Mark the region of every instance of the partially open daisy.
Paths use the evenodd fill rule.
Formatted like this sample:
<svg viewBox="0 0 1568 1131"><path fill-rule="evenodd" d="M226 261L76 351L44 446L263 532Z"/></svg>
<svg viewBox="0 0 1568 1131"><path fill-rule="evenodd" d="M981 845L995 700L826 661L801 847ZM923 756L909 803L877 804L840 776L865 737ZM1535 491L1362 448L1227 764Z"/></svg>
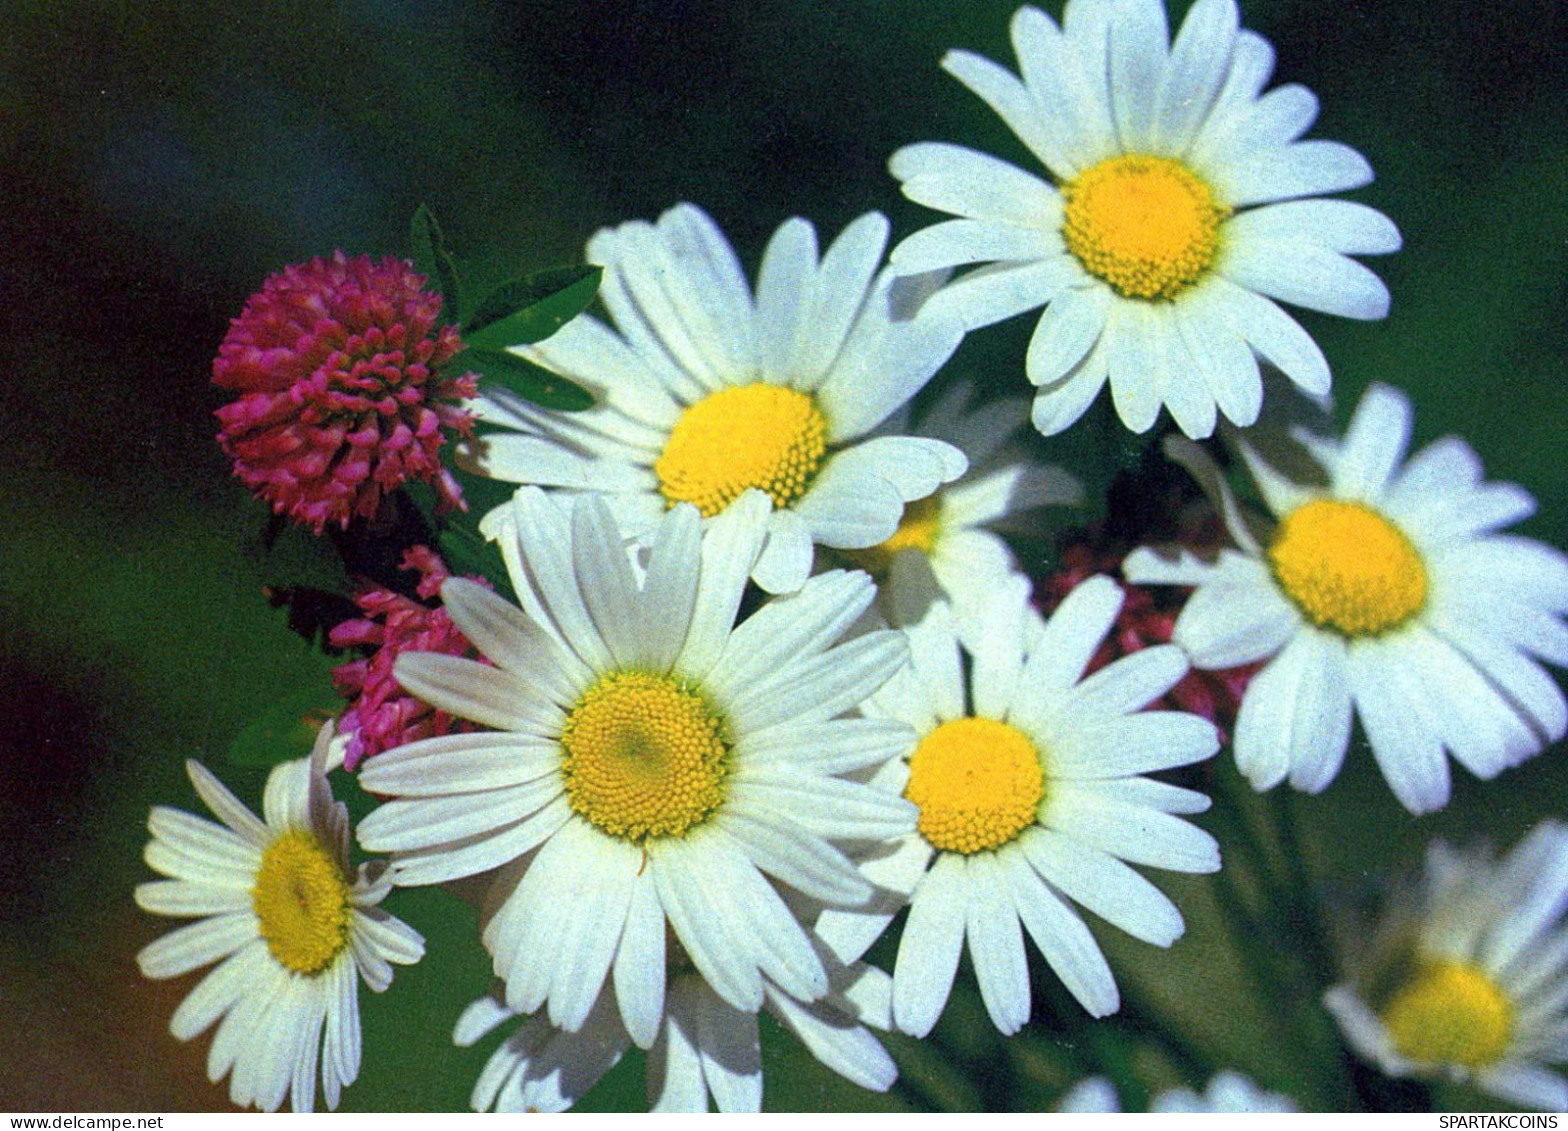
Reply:
<svg viewBox="0 0 1568 1131"><path fill-rule="evenodd" d="M1080 504L1083 498L1083 486L1065 470L1036 462L1013 441L1028 422L1027 401L1010 398L973 406L974 388L969 382L957 382L912 425L908 408L896 412L885 427L890 433L931 437L955 445L968 459L968 470L961 478L918 500L906 504L894 535L876 546L844 555L880 580L883 598L893 600L892 590L902 587L920 590L896 598L904 609L921 608L940 595L948 598L965 620L972 596L983 593L1018 569L1014 553L996 531L1043 507ZM894 568L899 558L918 558L913 568Z"/></svg>
<svg viewBox="0 0 1568 1131"><path fill-rule="evenodd" d="M928 438L866 435L918 391L957 348L963 328L948 316L909 313L927 289L920 280L898 284L880 266L888 232L887 220L871 213L850 224L819 260L815 229L798 217L782 224L768 245L754 295L728 242L708 215L691 205L679 205L653 223L633 222L599 232L588 244L588 260L605 267L600 295L614 320L614 330L589 316L577 317L546 341L517 352L593 390L599 402L585 413L553 413L491 387L472 405L478 419L510 431L492 431L474 446L473 469L494 478L574 492L603 492L623 530L636 538L652 530L666 510L690 502L706 520L723 512L750 488L763 491L772 503L767 549L756 565L756 580L772 593L797 589L811 569L812 545L864 549L894 535L905 503L925 497L965 471L961 452ZM499 538L509 510L490 515L485 531Z"/></svg>
<svg viewBox="0 0 1568 1131"><path fill-rule="evenodd" d="M1265 1090L1240 1073L1226 1069L1216 1073L1201 1094L1189 1088L1182 1087L1165 1090L1152 1098L1149 1107L1150 1113L1291 1113L1300 1110L1289 1097ZM1091 1077L1073 1086L1058 1103L1056 1110L1063 1112L1090 1113L1118 1113L1122 1111L1120 1099L1113 1084L1105 1077Z"/></svg>
<svg viewBox="0 0 1568 1131"><path fill-rule="evenodd" d="M1568 1110L1568 1080L1542 1066L1568 1062L1568 921L1568 826L1545 820L1499 862L1487 851L1459 853L1440 841L1432 844L1416 899L1396 904L1371 940L1359 944L1351 982L1330 988L1324 1000L1353 1048L1390 1075L1441 1078L1467 1083L1523 1107L1553 1111Z"/></svg>
<svg viewBox="0 0 1568 1131"><path fill-rule="evenodd" d="M1403 461L1412 430L1410 402L1397 390L1374 384L1359 404L1342 443L1306 438L1327 482L1296 482L1278 469L1307 455L1299 446L1251 436L1238 445L1275 523L1249 524L1215 466L1199 448L1178 438L1167 450L1187 465L1224 516L1235 545L1210 563L1186 552L1135 551L1123 569L1131 581L1197 586L1176 624L1174 639L1201 669L1269 660L1250 681L1239 712L1234 743L1239 768L1260 791L1284 781L1311 793L1327 788L1343 764L1354 714L1359 716L1381 770L1401 803L1418 815L1445 806L1451 789L1445 750L1484 780L1532 756L1568 730L1568 704L1540 661L1568 665L1568 558L1546 545L1496 531L1533 513L1533 498L1514 484L1485 482L1478 456L1458 438L1442 439Z"/></svg>
<svg viewBox="0 0 1568 1131"><path fill-rule="evenodd" d="M1274 300L1353 318L1381 319L1389 308L1386 287L1350 256L1397 251L1400 233L1383 215L1360 204L1317 197L1370 183L1373 171L1359 153L1334 142L1300 139L1316 118L1317 98L1291 84L1261 94L1274 64L1274 50L1257 34L1241 30L1235 0L1196 0L1171 44L1163 0L1070 0L1061 27L1035 8L1020 8L1011 25L1021 78L981 56L952 50L942 65L996 111L1051 175L1049 181L973 149L939 143L913 144L894 153L890 168L911 200L959 216L916 233L894 249L894 269L915 274L977 262L988 265L961 277L930 304L958 312L972 329L1045 305L1027 354L1027 376L1037 387L1033 423L1049 436L1078 420L1108 380L1121 421L1138 433L1151 428L1163 404L1188 436L1208 436L1219 413L1243 426L1257 419L1262 397L1257 358L1265 359L1311 393L1329 389L1330 371L1314 341Z"/></svg>
<svg viewBox="0 0 1568 1131"><path fill-rule="evenodd" d="M919 809L917 829L862 867L890 897L863 909L824 911L817 932L846 960L861 952L907 899L911 906L894 969L893 1022L899 1030L921 1037L931 1029L947 1002L961 950L967 941L985 1005L998 1029L1011 1035L1029 1019L1031 995L1023 937L1026 930L1063 983L1093 1016L1105 1016L1120 1005L1115 981L1092 935L1070 904L1072 900L1138 938L1167 947L1183 932L1183 920L1174 905L1128 863L1187 872L1217 871L1219 854L1211 836L1171 814L1204 811L1208 798L1140 775L1208 758L1219 746L1213 724L1182 712L1141 711L1177 683L1188 667L1177 647L1148 648L1082 680L1083 671L1113 623L1123 595L1110 578L1093 578L1072 592L1038 633L1027 628L1028 581L1017 575L992 592L971 648L972 677L968 679L948 604L934 603L921 623L907 628L912 663L861 708L868 716L906 721L919 737L906 748L908 759L881 770L875 783L908 797Z"/></svg>
<svg viewBox="0 0 1568 1131"><path fill-rule="evenodd" d="M597 495L559 501L526 487L513 503L512 581L523 609L461 578L446 582L441 595L453 622L494 666L434 653L403 655L394 671L402 686L434 706L497 730L429 739L380 754L361 771L364 787L390 798L359 826L365 847L395 852L399 884L430 884L501 868L491 887L483 935L512 1009L529 1014L546 1004L552 1025L580 1030L609 978L625 1028L641 1048L653 1044L665 1012L666 927L720 1000L745 1013L761 1008L769 982L801 1002L829 993L827 970L772 879L836 906L865 900L872 886L833 842L902 835L914 824L909 803L837 775L896 759L910 733L904 725L839 717L886 682L907 658L902 636L886 630L835 643L873 600L873 584L864 573L825 573L735 625L737 608L766 536L769 501L759 491L743 496L703 532L697 509L679 505L660 520L640 586L612 515Z"/></svg>
<svg viewBox="0 0 1568 1131"><path fill-rule="evenodd" d="M656 1112L708 1112L710 1101L722 1112L754 1112L762 1109L763 1075L757 1013L734 1009L691 969L671 974L664 1018L645 1062L649 1109ZM573 1106L619 1059L632 1042L606 990L581 1029L575 1033L557 1029L540 1015L525 1019L491 1055L473 1090L471 1105L476 1111L557 1112ZM803 1003L766 981L764 1008L800 1039L821 1062L853 1082L874 1091L885 1091L896 1077L896 1066L866 1024L887 1029L891 986L885 973L858 963L852 967L831 966L830 993L817 1003ZM453 1039L461 1046L470 1045L500 1025L517 1017L498 993L473 1002L459 1019Z"/></svg>
<svg viewBox="0 0 1568 1131"><path fill-rule="evenodd" d="M152 978L173 978L222 959L183 1001L170 1023L173 1036L187 1041L219 1021L206 1066L213 1083L230 1073L230 1099L271 1112L288 1096L294 1111L312 1111L318 1070L328 1107L336 1107L341 1089L356 1079L361 1061L357 980L380 993L392 980L391 965L418 962L425 946L417 932L377 907L392 886L383 866L349 868L349 820L343 804L333 802L325 774L333 736L330 724L322 729L311 758L279 765L268 778L262 821L256 817L206 769L192 760L185 765L196 790L222 825L174 809L154 807L148 824L153 836L144 853L148 865L170 879L137 886L137 905L156 914L199 918L149 944L136 957L143 974Z"/></svg>

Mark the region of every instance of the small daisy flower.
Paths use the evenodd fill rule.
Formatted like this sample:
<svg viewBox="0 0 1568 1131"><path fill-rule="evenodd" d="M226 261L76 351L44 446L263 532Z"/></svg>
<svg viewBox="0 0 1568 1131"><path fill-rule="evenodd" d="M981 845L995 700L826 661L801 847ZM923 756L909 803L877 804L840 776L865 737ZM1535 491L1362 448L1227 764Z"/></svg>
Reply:
<svg viewBox="0 0 1568 1131"><path fill-rule="evenodd" d="M859 953L883 930L906 898L911 907L894 966L893 1019L897 1029L920 1037L930 1031L947 1002L961 950L967 942L985 1005L999 1030L1012 1035L1029 1019L1031 997L1023 934L1027 932L1065 986L1093 1016L1106 1016L1120 1006L1115 981L1101 951L1071 903L1075 901L1136 938L1168 947L1185 929L1175 905L1128 863L1193 873L1218 870L1218 848L1211 836L1175 816L1206 810L1208 798L1140 775L1205 760L1219 747L1214 726L1182 712L1141 710L1171 689L1188 668L1178 648L1148 648L1083 680L1084 669L1113 624L1123 598L1114 581L1098 577L1076 588L1037 634L1028 630L1028 582L1017 575L992 593L972 647L961 649L948 605L936 602L920 623L907 629L911 664L861 707L869 717L903 720L916 730L907 758L880 770L875 784L900 792L919 808L918 827L888 851L865 862L864 872L892 897L861 909L823 911L817 929L822 938L845 959Z"/></svg>
<svg viewBox="0 0 1568 1131"><path fill-rule="evenodd" d="M1388 1074L1464 1082L1521 1107L1552 1111L1568 1110L1568 1080L1543 1066L1568 1062L1568 984L1563 975L1568 963L1568 827L1554 820L1539 824L1500 862L1488 850L1461 854L1440 841L1432 843L1417 896L1387 915L1371 946L1356 947L1363 960L1353 983L1332 987L1323 998L1353 1049Z"/></svg>
<svg viewBox="0 0 1568 1131"><path fill-rule="evenodd" d="M844 556L883 582L885 600L893 586L919 586L922 592L898 599L907 608L921 608L940 595L957 605L962 621L972 595L984 592L1019 568L1015 555L996 531L1038 508L1082 504L1083 486L1066 471L1034 462L1012 442L1028 423L1028 402L1010 398L972 407L973 385L958 381L911 426L908 407L894 414L885 427L889 433L930 437L953 444L968 459L968 472L929 496L906 504L894 535L882 543L866 550L848 551ZM916 555L927 563L926 569L893 569L899 555Z"/></svg>
<svg viewBox="0 0 1568 1131"><path fill-rule="evenodd" d="M425 943L417 932L377 907L391 888L391 878L380 866L349 867L349 822L345 806L334 802L325 776L334 736L330 724L322 729L311 757L277 766L268 778L261 821L199 763L185 764L197 792L222 825L164 806L152 809L146 862L169 879L138 885L135 902L149 913L198 919L146 946L136 958L144 976L169 979L219 961L176 1010L169 1029L177 1039L189 1040L218 1022L206 1065L213 1083L228 1075L232 1102L272 1112L289 1096L294 1112L313 1110L318 1066L327 1106L336 1108L342 1088L357 1079L361 1051L357 980L379 994L392 982L391 963L412 964L422 957Z"/></svg>
<svg viewBox="0 0 1568 1131"><path fill-rule="evenodd" d="M455 479L442 467L438 453L450 433L469 434L472 418L459 402L477 394L477 377L440 372L462 348L456 325L437 326L443 299L422 289L426 280L401 259L348 258L341 251L271 275L230 326L213 367L213 382L241 396L218 410L220 445L235 462L234 473L275 511L320 532L328 523L346 527L352 517L374 517L385 495L411 479L433 483L444 506L461 507L461 493Z"/></svg>
<svg viewBox="0 0 1568 1131"><path fill-rule="evenodd" d="M595 391L597 404L583 413L554 413L493 388L471 406L480 420L510 431L491 432L475 444L475 471L498 479L576 492L603 492L622 528L635 538L652 531L665 511L685 501L711 520L749 489L763 490L773 504L767 549L757 564L756 581L772 593L796 590L811 570L813 543L841 549L873 547L895 534L904 506L963 474L964 456L949 444L917 437L867 435L918 391L957 348L963 329L951 318L909 314L927 289L919 280L897 285L881 264L889 227L882 215L869 214L852 223L819 259L813 225L797 217L781 226L767 247L754 295L728 242L710 218L692 205L679 205L654 224L635 222L599 232L588 244L587 260L605 267L599 294L614 320L613 329L587 315L575 319L546 341L516 352ZM509 510L490 515L484 530L496 538Z"/></svg>
<svg viewBox="0 0 1568 1131"><path fill-rule="evenodd" d="M904 725L840 717L887 681L908 656L901 635L883 630L835 644L873 600L873 584L864 573L827 572L734 625L737 608L766 536L769 500L758 491L742 497L703 533L696 507L678 505L659 522L640 586L619 529L598 495L559 501L526 487L513 503L512 580L523 609L460 578L446 582L441 595L454 623L495 667L448 655L401 656L394 672L403 687L438 708L496 731L431 738L376 756L361 771L363 787L391 798L360 825L366 848L393 851L400 884L433 884L495 869L483 935L513 1011L531 1014L547 1004L550 1024L578 1032L609 979L624 1027L641 1048L655 1041L665 1009L667 929L720 1000L742 1013L761 1009L769 983L804 1003L829 993L828 971L773 881L837 906L869 899L872 887L834 842L878 839L907 833L915 815L908 802L838 775L894 759L909 737Z"/></svg>
<svg viewBox="0 0 1568 1131"><path fill-rule="evenodd" d="M1011 25L1022 77L968 51L950 51L942 65L997 112L1051 176L1049 180L968 148L940 143L915 144L895 152L890 166L910 200L959 216L916 233L897 246L891 262L899 272L920 273L974 263L987 265L960 278L931 303L958 312L971 330L1045 305L1027 353L1027 375L1037 387L1033 423L1048 436L1078 420L1108 381L1120 420L1136 433L1149 430L1164 405L1189 437L1208 436L1219 413L1243 426L1255 422L1263 398L1257 359L1265 359L1310 393L1329 389L1330 371L1317 345L1275 300L1355 319L1383 318L1390 302L1385 286L1350 256L1394 252L1402 242L1394 224L1368 206L1319 197L1368 184L1373 172L1361 155L1338 143L1300 139L1315 119L1318 100L1301 86L1287 85L1262 94L1275 62L1273 48L1258 35L1241 29L1235 0L1196 0L1172 44L1163 0L1070 0L1061 27L1035 8L1020 8Z"/></svg>
<svg viewBox="0 0 1568 1131"><path fill-rule="evenodd" d="M380 586L362 590L353 600L365 616L340 623L329 633L329 643L336 648L365 648L370 654L333 668L332 679L338 691L351 702L337 728L346 738L344 768L354 772L363 760L398 745L455 731L464 732L474 729L470 723L433 708L405 692L392 675L396 659L404 652L422 651L478 658L473 646L454 625L444 609L423 604ZM416 593L424 602L434 599L450 574L442 558L428 547L416 546L405 552L402 568L420 573ZM479 584L489 585L483 578L469 578Z"/></svg>
<svg viewBox="0 0 1568 1131"><path fill-rule="evenodd" d="M760 1112L764 1080L757 1015L730 1007L698 974L671 972L665 1013L645 1064L649 1109L656 1112L708 1112L710 1101L722 1112ZM608 991L603 993L581 1029L575 1033L557 1029L539 1014L523 1021L491 1055L474 1088L470 1104L476 1111L553 1112L571 1108L632 1045ZM797 1037L825 1065L862 1087L884 1092L896 1077L896 1066L866 1024L888 1028L889 980L881 971L859 964L849 968L834 967L828 995L816 1003L803 1003L766 981L764 1008ZM498 1026L518 1017L497 993L472 1003L459 1020L453 1037L459 1046L470 1045Z"/></svg>
<svg viewBox="0 0 1568 1131"><path fill-rule="evenodd" d="M1266 1091L1246 1077L1232 1070L1222 1070L1213 1076L1202 1094L1185 1087L1166 1090L1153 1098L1149 1109L1151 1113L1292 1113L1299 1110L1294 1102L1284 1095ZM1091 1077L1073 1086L1057 1105L1057 1110L1066 1113L1120 1113L1122 1109L1115 1087L1104 1077Z"/></svg>
<svg viewBox="0 0 1568 1131"><path fill-rule="evenodd" d="M1568 704L1540 661L1568 665L1568 558L1543 544L1496 531L1533 513L1533 498L1514 484L1485 482L1479 458L1457 437L1440 440L1404 461L1411 432L1411 404L1395 389L1374 384L1360 403L1341 443L1299 435L1327 482L1296 482L1278 469L1303 449L1277 444L1264 453L1245 440L1238 447L1275 522L1252 526L1207 455L1179 437L1167 447L1214 499L1236 544L1210 563L1182 550L1169 556L1143 548L1128 557L1123 570L1135 582L1197 586L1177 621L1174 638L1200 669L1268 661L1246 687L1233 742L1239 768L1259 791L1285 780L1313 794L1334 781L1347 750L1353 713L1360 718L1376 759L1395 795L1414 814L1443 808L1451 792L1446 750L1477 777L1488 779L1532 756L1568 730Z"/></svg>

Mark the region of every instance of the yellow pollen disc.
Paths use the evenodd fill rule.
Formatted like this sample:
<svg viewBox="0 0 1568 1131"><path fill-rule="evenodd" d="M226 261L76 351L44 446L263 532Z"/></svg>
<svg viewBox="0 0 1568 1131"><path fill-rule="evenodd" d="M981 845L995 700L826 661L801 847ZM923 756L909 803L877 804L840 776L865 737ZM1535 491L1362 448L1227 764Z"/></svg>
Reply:
<svg viewBox="0 0 1568 1131"><path fill-rule="evenodd" d="M1444 961L1427 966L1395 994L1382 1015L1399 1053L1417 1064L1447 1064L1478 1068L1498 1062L1508 1050L1512 1033L1512 1006L1488 976L1470 965Z"/></svg>
<svg viewBox="0 0 1568 1131"><path fill-rule="evenodd" d="M771 496L776 507L787 507L802 497L818 470L827 449L826 421L812 396L792 389L762 383L721 389L686 409L675 425L663 451L654 465L661 492L670 506L683 502L693 503L706 518L718 514L749 488L759 488Z"/></svg>
<svg viewBox="0 0 1568 1131"><path fill-rule="evenodd" d="M988 718L963 718L942 724L921 741L910 760L910 777L903 796L919 808L918 831L934 848L966 855L1003 847L1036 822L1040 805L1045 795L1045 780L1040 758L1033 744L1019 730Z"/></svg>
<svg viewBox="0 0 1568 1131"><path fill-rule="evenodd" d="M253 907L259 921L259 930L275 960L299 974L320 974L348 944L351 916L350 889L333 854L312 835L296 829L280 836L264 851L252 892Z"/></svg>
<svg viewBox="0 0 1568 1131"><path fill-rule="evenodd" d="M696 693L667 677L635 672L617 672L604 676L584 694L565 722L561 742L566 754L562 769L567 797L573 810L610 835L637 842L652 838L682 835L705 820L721 805L730 765L724 720Z"/></svg>
<svg viewBox="0 0 1568 1131"><path fill-rule="evenodd" d="M1178 160L1130 153L1101 161L1061 187L1064 203L1063 237L1069 250L1089 272L1107 283L1124 298L1171 299L1194 283L1213 265L1217 252L1219 227L1232 211L1216 201L1210 187Z"/></svg>
<svg viewBox="0 0 1568 1131"><path fill-rule="evenodd" d="M939 535L941 502L939 493L905 504L897 530L889 539L879 545L864 549L843 551L843 555L856 565L878 578L886 574L895 555L903 550L913 548L927 554L931 552Z"/></svg>
<svg viewBox="0 0 1568 1131"><path fill-rule="evenodd" d="M1373 637L1400 626L1421 610L1427 597L1427 574L1420 555L1404 533L1377 512L1361 504L1321 498L1300 506L1280 523L1268 548L1268 559L1278 584L1309 621L1351 637Z"/></svg>

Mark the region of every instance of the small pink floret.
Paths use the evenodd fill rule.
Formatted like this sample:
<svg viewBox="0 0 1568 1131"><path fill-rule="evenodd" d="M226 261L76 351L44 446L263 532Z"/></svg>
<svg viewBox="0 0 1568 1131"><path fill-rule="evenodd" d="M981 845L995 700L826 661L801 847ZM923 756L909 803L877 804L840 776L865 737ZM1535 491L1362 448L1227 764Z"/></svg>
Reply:
<svg viewBox="0 0 1568 1131"><path fill-rule="evenodd" d="M334 647L367 649L369 655L334 668L333 683L350 704L339 725L339 732L348 735L344 766L352 772L368 757L412 741L475 729L473 725L436 709L405 692L392 673L397 657L406 652L431 652L480 659L471 642L455 627L445 609L422 604L383 587L363 588L354 601L365 617L343 622L331 631L328 639ZM408 549L402 563L403 569L419 571L418 596L425 601L433 600L450 574L441 557L425 546Z"/></svg>
<svg viewBox="0 0 1568 1131"><path fill-rule="evenodd" d="M241 395L218 411L220 445L234 460L235 474L276 511L319 531L330 522L344 528L353 516L375 516L383 497L410 479L432 483L444 508L463 506L456 480L441 465L438 452L450 433L469 434L473 419L458 403L477 394L477 376L436 373L462 349L456 325L438 326L442 297L423 289L426 279L401 259L346 258L340 251L286 268L269 278L232 323L213 366L214 382Z"/></svg>
<svg viewBox="0 0 1568 1131"><path fill-rule="evenodd" d="M1069 545L1062 551L1062 567L1035 590L1043 611L1050 614L1074 588L1092 576L1102 573L1115 578L1124 591L1124 603L1110 633L1089 663L1087 671L1091 673L1120 658L1154 645L1171 643L1177 617L1191 590L1165 588L1154 590L1126 582L1119 576L1124 551L1103 546L1093 534ZM1181 709L1209 720L1220 729L1222 738L1233 729L1243 693L1261 664L1250 664L1228 669L1207 671L1194 668L1151 709Z"/></svg>

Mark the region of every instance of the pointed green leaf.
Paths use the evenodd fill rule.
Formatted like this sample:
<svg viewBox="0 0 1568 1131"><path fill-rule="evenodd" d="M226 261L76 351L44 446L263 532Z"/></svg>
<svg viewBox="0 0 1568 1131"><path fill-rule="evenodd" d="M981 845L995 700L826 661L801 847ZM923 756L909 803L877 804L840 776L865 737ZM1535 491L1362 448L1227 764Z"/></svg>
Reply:
<svg viewBox="0 0 1568 1131"><path fill-rule="evenodd" d="M431 533L426 542L434 545L453 575L482 576L491 583L497 592L517 604L516 595L511 586L505 560L497 546L478 532L480 517L511 499L515 485L470 475L454 468L469 508L438 514L436 492L429 484L410 480L400 489L418 509Z"/></svg>
<svg viewBox="0 0 1568 1131"><path fill-rule="evenodd" d="M450 322L461 322L461 288L456 266L446 248L442 231L434 216L426 206L421 204L415 213L411 223L411 241L415 267L436 284L443 298L443 321Z"/></svg>
<svg viewBox="0 0 1568 1131"><path fill-rule="evenodd" d="M243 730L228 748L227 761L232 765L250 767L268 767L310 755L320 726L343 706L343 701L335 693L330 684L324 682L289 694Z"/></svg>
<svg viewBox="0 0 1568 1131"><path fill-rule="evenodd" d="M482 576L491 582L497 592L515 601L505 560L498 546L464 524L452 522L438 536L438 549L454 575L465 576Z"/></svg>
<svg viewBox="0 0 1568 1131"><path fill-rule="evenodd" d="M530 401L543 407L565 411L580 411L591 407L594 402L593 396L586 390L568 380L516 355L497 350L470 348L460 354L461 364Z"/></svg>
<svg viewBox="0 0 1568 1131"><path fill-rule="evenodd" d="M548 269L505 283L485 298L472 313L463 329L464 341L471 346L486 348L502 348L533 343L547 338L588 306L597 293L603 269L595 265Z"/></svg>

